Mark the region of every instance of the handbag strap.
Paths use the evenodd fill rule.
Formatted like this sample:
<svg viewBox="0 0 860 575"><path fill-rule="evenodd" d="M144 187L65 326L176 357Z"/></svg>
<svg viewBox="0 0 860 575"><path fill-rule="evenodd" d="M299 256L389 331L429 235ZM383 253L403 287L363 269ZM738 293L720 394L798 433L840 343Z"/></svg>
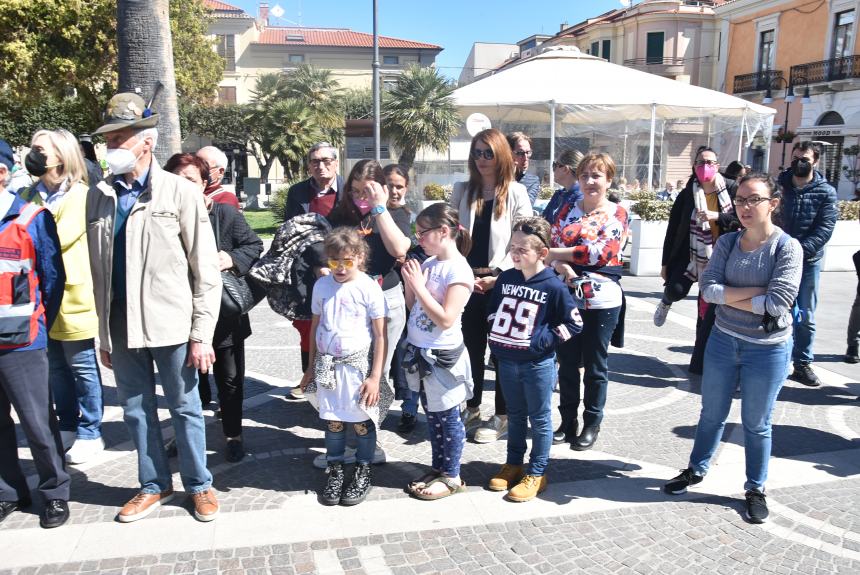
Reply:
<svg viewBox="0 0 860 575"><path fill-rule="evenodd" d="M213 202L212 210L215 216L215 227L216 249L218 251L220 251L220 210L218 202Z"/></svg>

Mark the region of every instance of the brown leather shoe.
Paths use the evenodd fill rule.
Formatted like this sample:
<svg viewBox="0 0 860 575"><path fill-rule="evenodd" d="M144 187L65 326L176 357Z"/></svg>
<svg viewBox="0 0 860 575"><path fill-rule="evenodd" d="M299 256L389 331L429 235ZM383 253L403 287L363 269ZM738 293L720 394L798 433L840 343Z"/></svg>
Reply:
<svg viewBox="0 0 860 575"><path fill-rule="evenodd" d="M170 501L174 496L173 489L159 493L150 493L140 492L125 505L117 515L117 521L125 523L130 523L144 518L160 506Z"/></svg>
<svg viewBox="0 0 860 575"><path fill-rule="evenodd" d="M214 520L217 515L219 510L219 505L214 490L210 489L205 491L192 494L192 498L194 505L194 517L200 521L206 522Z"/></svg>
<svg viewBox="0 0 860 575"><path fill-rule="evenodd" d="M491 491L501 491L509 489L520 481L524 474L524 468L520 465L514 465L504 464L498 473L489 481L488 488Z"/></svg>

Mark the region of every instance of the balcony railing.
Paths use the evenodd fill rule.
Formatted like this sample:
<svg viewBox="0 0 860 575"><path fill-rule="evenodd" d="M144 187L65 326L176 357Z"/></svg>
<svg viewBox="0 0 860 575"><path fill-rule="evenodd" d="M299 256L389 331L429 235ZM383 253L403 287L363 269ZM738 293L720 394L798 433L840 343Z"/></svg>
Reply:
<svg viewBox="0 0 860 575"><path fill-rule="evenodd" d="M779 85L777 79L783 77L783 71L779 70L764 70L759 72L735 76L734 79L733 93L737 94L758 91L763 91Z"/></svg>
<svg viewBox="0 0 860 575"><path fill-rule="evenodd" d="M655 66L682 66L686 63L684 58L676 58L672 57L664 58L649 58L644 58L630 59L624 60L624 65L632 67Z"/></svg>
<svg viewBox="0 0 860 575"><path fill-rule="evenodd" d="M860 78L860 56L853 55L844 57L792 66L790 72L790 83L795 85L828 82L856 78Z"/></svg>

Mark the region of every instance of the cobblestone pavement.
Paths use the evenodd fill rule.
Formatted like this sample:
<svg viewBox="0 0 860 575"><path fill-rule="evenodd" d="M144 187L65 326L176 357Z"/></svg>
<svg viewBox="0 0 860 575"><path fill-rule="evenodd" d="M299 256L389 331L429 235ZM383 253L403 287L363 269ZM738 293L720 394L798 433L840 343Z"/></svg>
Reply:
<svg viewBox="0 0 860 575"><path fill-rule="evenodd" d="M760 527L743 521L743 435L736 401L712 470L706 480L685 496L669 497L660 492L661 484L686 465L699 409L700 378L686 374L694 331L694 301L676 303L665 327L656 329L650 320L659 283L655 278L625 278L629 299L626 347L612 350L609 398L600 436L593 452L573 452L565 446L553 446L548 476L551 486L535 502L510 504L483 487L505 458L505 442L480 445L470 441L464 449L462 476L469 487L464 494L433 503L414 501L403 492L406 482L426 471L430 453L422 422L408 438L396 434L397 406L378 434L389 462L374 467L374 489L366 502L355 508L323 508L315 500L326 476L310 464L323 449L323 432L308 402L289 400L288 389L299 377L298 338L290 323L262 305L251 312L255 333L247 343L248 380L246 384L245 441L249 453L241 463L226 463L220 421L206 410L209 463L222 509L217 521L205 524L194 521L188 497L179 497L143 520L126 526L114 521L118 508L136 492L136 459L119 410L111 372L104 372L108 450L95 462L72 467L71 519L68 525L49 532L38 527L38 506L11 515L0 526L0 575L48 573L315 573L319 574L516 573L860 573L860 413L858 371L827 370L828 363L815 365L825 384L816 390L787 381L773 415L774 444L768 489L771 520ZM853 281L852 274L824 274L822 300L829 287ZM35 475L23 435L19 433L20 453L30 476ZM493 392L491 387L483 406L485 418L492 416ZM161 411L164 437L173 435L166 409ZM844 351L832 346L816 350L827 358ZM836 323L845 319L834 317L820 321ZM175 489L183 489L176 473Z"/></svg>

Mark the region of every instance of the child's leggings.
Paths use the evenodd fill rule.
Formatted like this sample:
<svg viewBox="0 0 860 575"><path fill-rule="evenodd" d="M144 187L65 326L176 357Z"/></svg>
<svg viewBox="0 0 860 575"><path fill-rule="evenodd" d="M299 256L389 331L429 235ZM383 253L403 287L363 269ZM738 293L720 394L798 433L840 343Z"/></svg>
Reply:
<svg viewBox="0 0 860 575"><path fill-rule="evenodd" d="M431 445L432 455L432 468L439 471L447 477L458 477L460 472L460 463L462 451L466 440L465 428L460 416L459 406L455 406L444 412L432 412L428 410L426 395L422 390L420 394L421 404L427 416L428 424L428 434Z"/></svg>

